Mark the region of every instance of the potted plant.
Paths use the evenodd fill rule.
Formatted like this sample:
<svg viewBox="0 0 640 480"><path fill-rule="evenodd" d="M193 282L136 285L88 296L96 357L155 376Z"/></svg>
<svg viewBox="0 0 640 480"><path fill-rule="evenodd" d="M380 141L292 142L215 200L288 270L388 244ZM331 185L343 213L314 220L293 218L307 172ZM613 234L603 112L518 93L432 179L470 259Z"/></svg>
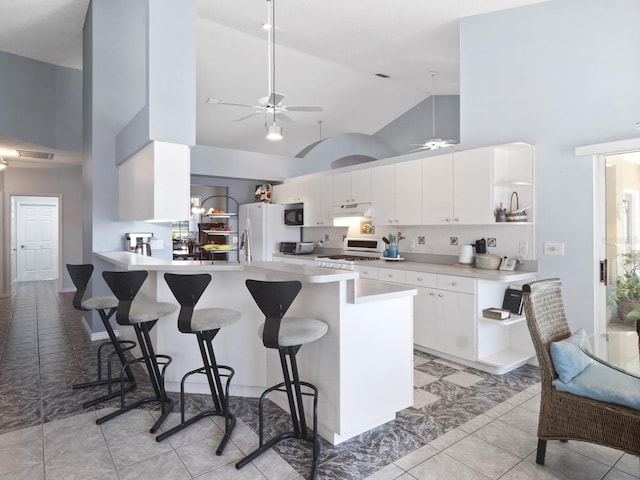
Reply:
<svg viewBox="0 0 640 480"><path fill-rule="evenodd" d="M615 298L617 302L618 311L618 315L623 321L628 319L633 321L640 316L640 250L634 250L629 253L622 254L623 262L623 274L618 277L616 284ZM630 312L634 313L629 317Z"/></svg>

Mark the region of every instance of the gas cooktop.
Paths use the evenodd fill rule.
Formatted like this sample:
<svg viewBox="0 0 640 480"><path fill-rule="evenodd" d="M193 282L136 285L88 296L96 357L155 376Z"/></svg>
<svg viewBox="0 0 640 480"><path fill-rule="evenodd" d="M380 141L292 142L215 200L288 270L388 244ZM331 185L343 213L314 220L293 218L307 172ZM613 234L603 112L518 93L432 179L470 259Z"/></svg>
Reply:
<svg viewBox="0 0 640 480"><path fill-rule="evenodd" d="M338 255L329 255L319 256L316 258L324 258L333 260L356 261L365 261L378 260L381 258L378 256L363 256L347 254L340 254Z"/></svg>

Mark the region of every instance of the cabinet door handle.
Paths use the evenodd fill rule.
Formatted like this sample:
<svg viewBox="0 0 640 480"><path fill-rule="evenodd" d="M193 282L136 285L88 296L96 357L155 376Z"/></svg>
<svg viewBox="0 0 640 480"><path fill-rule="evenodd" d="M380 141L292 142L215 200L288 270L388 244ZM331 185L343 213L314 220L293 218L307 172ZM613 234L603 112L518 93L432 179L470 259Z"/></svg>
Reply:
<svg viewBox="0 0 640 480"><path fill-rule="evenodd" d="M443 294L441 293L437 295L440 297L443 297Z"/></svg>
<svg viewBox="0 0 640 480"><path fill-rule="evenodd" d="M429 295L432 296L434 295L434 292L429 292Z"/></svg>
<svg viewBox="0 0 640 480"><path fill-rule="evenodd" d="M451 283L452 286L456 286L457 284L458 283L454 281L452 282Z"/></svg>
<svg viewBox="0 0 640 480"><path fill-rule="evenodd" d="M418 277L417 280L418 281L422 281L422 277Z"/></svg>
<svg viewBox="0 0 640 480"><path fill-rule="evenodd" d="M451 219L449 218L445 218L445 222L450 223L451 221Z"/></svg>
<svg viewBox="0 0 640 480"><path fill-rule="evenodd" d="M459 222L459 218L454 218L454 222Z"/></svg>
<svg viewBox="0 0 640 480"><path fill-rule="evenodd" d="M391 278L393 277L393 274L388 274L388 277Z"/></svg>

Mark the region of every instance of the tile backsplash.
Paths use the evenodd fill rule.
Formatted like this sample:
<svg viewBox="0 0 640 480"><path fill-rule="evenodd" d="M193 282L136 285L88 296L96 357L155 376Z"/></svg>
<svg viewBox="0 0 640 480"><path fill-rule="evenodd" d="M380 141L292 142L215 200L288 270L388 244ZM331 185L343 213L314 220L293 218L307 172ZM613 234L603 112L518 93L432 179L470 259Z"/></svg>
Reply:
<svg viewBox="0 0 640 480"><path fill-rule="evenodd" d="M376 226L373 234L361 234L360 222L353 222L347 226L335 227L309 227L303 228L303 240L317 242L322 241L325 248L342 248L344 236L372 236L381 237L400 232L405 239L399 242L399 253L437 254L442 255L458 255L461 245L470 244L483 237L488 240L487 252L495 255L520 257L524 260L535 260L534 237L534 225L520 225L513 223L497 225L420 226L395 226L391 228L384 226ZM451 241L452 236L457 238L457 243Z"/></svg>

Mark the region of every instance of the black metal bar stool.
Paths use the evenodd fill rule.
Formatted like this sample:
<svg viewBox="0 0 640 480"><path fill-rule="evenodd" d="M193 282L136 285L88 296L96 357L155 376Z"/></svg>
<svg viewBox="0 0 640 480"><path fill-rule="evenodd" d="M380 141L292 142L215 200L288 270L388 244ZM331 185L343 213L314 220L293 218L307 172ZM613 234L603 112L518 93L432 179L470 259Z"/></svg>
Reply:
<svg viewBox="0 0 640 480"><path fill-rule="evenodd" d="M161 406L161 415L150 430L151 434L156 431L172 409L173 401L167 396L164 385L164 374L167 367L171 362L171 356L156 354L149 334L159 319L173 313L177 308L174 304L161 302L133 301L148 275L148 271L135 271L113 272L106 271L102 274L107 284L119 301L116 314L116 321L120 325L133 327L138 341L142 356L131 360L122 367L123 371L132 364L144 362L146 366L154 392L154 396L141 399L125 406L125 392L121 387L121 407L114 412L98 419L95 423L100 424L143 404L151 402L159 402Z"/></svg>
<svg viewBox="0 0 640 480"><path fill-rule="evenodd" d="M112 384L121 382L120 378L111 377L112 360L117 356L122 367L127 361L124 352L135 347L136 343L132 341L118 339L109 321L116 311L118 304L118 299L112 295L90 297L83 300L87 288L94 269L93 264L81 264L77 265L67 264L67 270L76 289L72 302L75 309L82 311L96 310L99 314L110 341L103 342L98 346L97 361L97 380L73 385L73 389L77 389L104 385L108 385L108 394L84 403L82 407L87 408L121 395L120 390L112 391ZM108 373L107 378L102 378L102 357L103 349L112 346L114 351L108 356ZM127 384L125 388L127 392L135 388L135 379L131 369L127 366L125 370Z"/></svg>
<svg viewBox="0 0 640 480"><path fill-rule="evenodd" d="M156 438L157 441L161 441L179 431L207 416L221 416L225 418L225 434L216 451L216 455L221 455L235 425L235 417L229 410L229 387L234 371L231 367L217 364L212 343L219 330L236 322L241 316L240 312L226 308L213 308L195 309L196 304L212 279L210 274L200 274L186 275L165 273L164 277L168 285L181 307L178 318L178 330L183 333L196 335L204 366L188 372L183 377L181 383L181 423ZM185 413L184 388L186 380L193 374L203 374L207 377L215 409L204 411L186 420ZM224 389L221 376L226 379ZM220 374L221 370L228 372Z"/></svg>
<svg viewBox="0 0 640 480"><path fill-rule="evenodd" d="M247 280L246 285L260 309L266 317L258 332L266 348L278 349L280 358L284 381L265 390L259 399L259 447L236 464L238 470L279 442L289 438L297 438L312 443L313 451L311 478L316 479L320 447L317 430L317 416L318 388L312 384L299 379L296 356L302 345L320 339L328 330L327 324L317 319L305 318L283 317L302 288L300 281L271 282L267 281ZM264 443L263 434L263 404L268 394L273 391L286 392L292 419L293 431L282 433ZM303 396L313 396L313 434L309 433L304 412ZM306 392L301 388L306 386Z"/></svg>

